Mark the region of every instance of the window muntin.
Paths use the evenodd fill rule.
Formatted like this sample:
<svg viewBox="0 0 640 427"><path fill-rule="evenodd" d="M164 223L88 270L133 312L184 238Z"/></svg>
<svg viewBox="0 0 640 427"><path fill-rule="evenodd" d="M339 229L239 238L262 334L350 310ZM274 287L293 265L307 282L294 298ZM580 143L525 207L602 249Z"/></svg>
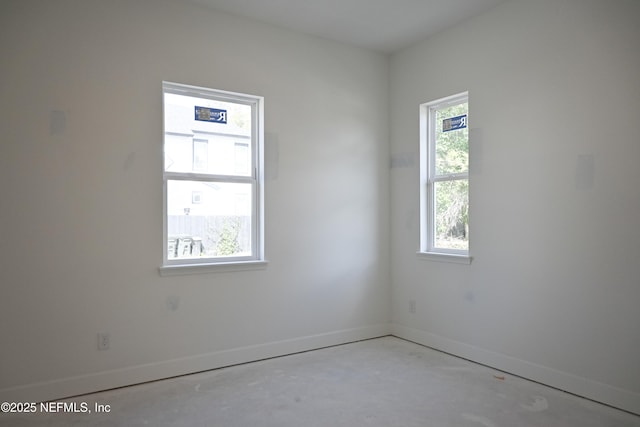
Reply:
<svg viewBox="0 0 640 427"><path fill-rule="evenodd" d="M164 127L164 266L203 264L226 264L232 262L263 261L262 217L262 109L263 101L260 97L163 82Z"/></svg>
<svg viewBox="0 0 640 427"><path fill-rule="evenodd" d="M464 93L421 105L421 229L420 252L469 256L469 173L468 94Z"/></svg>

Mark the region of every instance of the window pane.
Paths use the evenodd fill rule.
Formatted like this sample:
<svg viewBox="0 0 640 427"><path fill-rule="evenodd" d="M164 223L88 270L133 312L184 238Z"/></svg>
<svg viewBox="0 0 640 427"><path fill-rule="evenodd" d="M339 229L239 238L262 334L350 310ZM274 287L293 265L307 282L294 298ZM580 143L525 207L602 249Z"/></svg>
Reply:
<svg viewBox="0 0 640 427"><path fill-rule="evenodd" d="M435 119L436 143L435 150L436 154L435 159L435 175L441 175L468 172L468 129L467 125L468 113L468 102L452 105L436 110Z"/></svg>
<svg viewBox="0 0 640 427"><path fill-rule="evenodd" d="M251 220L252 204L252 185L243 183L229 183L169 180L167 184L168 259L186 258L240 256L250 256L252 244Z"/></svg>
<svg viewBox="0 0 640 427"><path fill-rule="evenodd" d="M250 105L232 102L227 102L170 93L164 93L165 151L165 170L172 172L193 172L223 175L233 175L248 176L252 173L249 167L238 169L236 164L251 165L251 125L252 113ZM239 152L237 144L243 145L246 149Z"/></svg>
<svg viewBox="0 0 640 427"><path fill-rule="evenodd" d="M468 205L468 179L460 180L437 182L434 184L435 216L435 229L434 244L435 248L445 249L468 250Z"/></svg>

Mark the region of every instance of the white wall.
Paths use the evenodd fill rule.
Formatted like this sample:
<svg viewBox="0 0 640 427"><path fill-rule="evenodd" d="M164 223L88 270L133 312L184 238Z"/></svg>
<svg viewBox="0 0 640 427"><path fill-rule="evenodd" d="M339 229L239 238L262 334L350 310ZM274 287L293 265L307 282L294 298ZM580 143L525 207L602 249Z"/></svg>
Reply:
<svg viewBox="0 0 640 427"><path fill-rule="evenodd" d="M247 21L199 7L158 0L125 1L61 0L53 2L14 0L0 3L0 242L0 393L1 401L50 399L389 333L388 174L388 60L385 56ZM162 135L161 84L163 80L265 96L266 112L266 246L269 265L265 270L161 278L158 273L162 255ZM110 333L111 349L97 351L97 332Z"/></svg>
<svg viewBox="0 0 640 427"><path fill-rule="evenodd" d="M505 370L633 411L640 414L640 309L640 167L640 140L638 129L640 106L640 25L640 1L561 0L530 1L516 0L391 56L391 152L393 168L391 172L393 333ZM418 117L418 104L469 89L471 141L471 219L470 230L472 266L449 264L418 259ZM416 314L409 313L409 300L416 300Z"/></svg>
<svg viewBox="0 0 640 427"><path fill-rule="evenodd" d="M15 0L0 2L0 284L0 400L51 399L377 335L389 332L636 412L640 412L640 345L637 332L640 321L640 226L640 143L636 129L640 112L638 2L618 0L513 1L389 58L373 53L169 1ZM157 269L161 262L161 80L265 95L267 144L266 229L268 268L257 271L160 278ZM418 260L418 104L469 89L471 109L471 248L474 259L471 267ZM97 352L96 333L111 333L111 349ZM388 169L388 128L391 132L391 173ZM409 313L409 300L416 300L416 314Z"/></svg>

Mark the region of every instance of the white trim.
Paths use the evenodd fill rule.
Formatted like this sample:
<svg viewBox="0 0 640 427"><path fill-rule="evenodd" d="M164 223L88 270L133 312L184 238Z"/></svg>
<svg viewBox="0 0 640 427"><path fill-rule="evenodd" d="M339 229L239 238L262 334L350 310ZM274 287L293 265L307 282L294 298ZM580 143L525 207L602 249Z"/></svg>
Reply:
<svg viewBox="0 0 640 427"><path fill-rule="evenodd" d="M420 158L420 242L419 253L426 259L470 264L471 260L468 250L460 251L460 256L454 253L453 258L447 253L443 254L435 245L435 215L434 184L438 182L448 182L460 180L470 181L469 172L455 173L436 175L435 170L435 148L434 143L436 135L435 111L450 106L469 101L469 95L468 91L420 104L419 146Z"/></svg>
<svg viewBox="0 0 640 427"><path fill-rule="evenodd" d="M237 135L250 140L252 156L251 175L221 175L193 172L181 172L167 171L164 156L162 168L163 176L163 234L162 265L158 268L161 276L229 271L252 270L266 267L264 243L264 174L263 170L264 150L264 97L225 91L162 81L163 99L163 149L165 134L165 94L169 93L247 105L251 107L252 126L250 135ZM251 255L225 258L217 257L209 257L196 259L180 258L169 258L167 244L169 235L167 214L168 182L173 180L239 183L250 184L252 189L251 240ZM218 134L215 132L204 132L193 130L194 134L199 133Z"/></svg>
<svg viewBox="0 0 640 427"><path fill-rule="evenodd" d="M463 172L465 173L446 174L442 175L435 175L432 179L433 182L447 182L459 180L464 180L469 178L468 172Z"/></svg>
<svg viewBox="0 0 640 427"><path fill-rule="evenodd" d="M640 415L640 393L620 388L541 365L488 350L469 344L453 340L422 330L395 323L391 325L392 335L411 341L502 371L586 398Z"/></svg>
<svg viewBox="0 0 640 427"><path fill-rule="evenodd" d="M159 272L160 276L173 276L197 274L217 273L221 273L241 271L262 270L267 268L268 261L262 260L253 261L221 262L215 263L173 264L169 264L159 267ZM187 258L185 261L189 261Z"/></svg>
<svg viewBox="0 0 640 427"><path fill-rule="evenodd" d="M217 175L193 172L165 172L165 177L167 181L180 181L178 180L187 181L214 182L223 182L254 184L255 180L251 175L241 176L243 175Z"/></svg>
<svg viewBox="0 0 640 427"><path fill-rule="evenodd" d="M436 261L469 265L472 261L472 257L466 254L443 253L433 252L422 252L417 252L418 257L425 260Z"/></svg>
<svg viewBox="0 0 640 427"><path fill-rule="evenodd" d="M165 81L163 81L162 84L165 91L170 93L187 96L232 102L238 102L248 104L252 104L257 97L252 95L241 93L208 88ZM215 95L211 94L215 91Z"/></svg>
<svg viewBox="0 0 640 427"><path fill-rule="evenodd" d="M254 191L254 203L257 205L256 214L252 216L252 225L254 232L254 242L253 247L256 259L264 261L266 256L265 251L265 219L264 214L265 210L264 195L264 162L265 158L264 147L264 125L265 121L264 112L265 108L264 101L264 97L257 97L253 107L254 111L254 124L251 131L255 133L251 139L254 171L252 171L255 182Z"/></svg>
<svg viewBox="0 0 640 427"><path fill-rule="evenodd" d="M0 389L0 401L27 402L37 402L50 401L105 390L189 374L301 352L368 339L390 335L390 325L385 323L312 335L236 348L221 350L199 355L133 366L90 374L57 379L50 381Z"/></svg>

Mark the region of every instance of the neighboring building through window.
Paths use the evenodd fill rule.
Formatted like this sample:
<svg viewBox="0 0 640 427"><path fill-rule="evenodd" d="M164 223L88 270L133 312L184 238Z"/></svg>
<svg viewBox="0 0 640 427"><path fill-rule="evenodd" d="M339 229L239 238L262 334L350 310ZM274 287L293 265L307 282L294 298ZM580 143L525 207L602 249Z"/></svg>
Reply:
<svg viewBox="0 0 640 427"><path fill-rule="evenodd" d="M262 135L263 101L262 97L163 82L164 130L164 267L238 263L264 260L263 241Z"/></svg>
<svg viewBox="0 0 640 427"><path fill-rule="evenodd" d="M468 93L464 93L420 105L420 120L421 218L420 252L469 262L469 124Z"/></svg>

